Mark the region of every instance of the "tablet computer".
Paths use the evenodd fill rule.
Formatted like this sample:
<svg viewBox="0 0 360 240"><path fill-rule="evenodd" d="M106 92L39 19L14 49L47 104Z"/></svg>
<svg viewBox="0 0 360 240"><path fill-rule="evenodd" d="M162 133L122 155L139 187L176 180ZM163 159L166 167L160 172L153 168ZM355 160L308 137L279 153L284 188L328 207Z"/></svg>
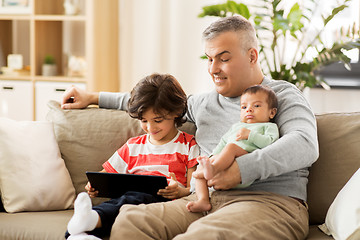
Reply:
<svg viewBox="0 0 360 240"><path fill-rule="evenodd" d="M160 201L165 201L170 200L157 195L158 189L164 189L168 185L166 176L156 176L146 175L126 174L112 173L102 172L93 172L89 171L85 173L92 187L98 191L98 197L117 198L129 191L142 192L150 194L156 197Z"/></svg>

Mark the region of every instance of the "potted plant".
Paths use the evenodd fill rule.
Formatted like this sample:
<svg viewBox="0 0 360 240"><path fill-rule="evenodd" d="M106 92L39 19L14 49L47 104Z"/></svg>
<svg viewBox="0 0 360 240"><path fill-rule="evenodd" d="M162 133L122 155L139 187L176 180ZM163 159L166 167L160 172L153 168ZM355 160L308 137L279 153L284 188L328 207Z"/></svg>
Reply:
<svg viewBox="0 0 360 240"><path fill-rule="evenodd" d="M315 9L319 8L319 1L309 0L305 0L294 4L288 12L284 8L283 0L262 0L256 1L256 5L237 3L234 1L228 0L226 3L207 6L203 7L203 11L199 15L199 17L211 16L224 17L237 14L251 20L254 24L258 37L259 35L260 59L265 74L269 74L274 79L279 79L288 81L294 84L302 90L306 87L312 87L319 84L324 87L328 87L326 83L322 77L316 73L324 67L335 62L340 62L344 64L346 68L350 70L350 58L346 56L345 51L360 47L359 30L355 26L349 26L346 32L343 28L339 29L339 37L332 46L329 47L324 44L322 33L330 21L339 13L344 9L348 7L350 0L344 0L333 8L332 12L328 14L322 14L322 26L317 26L319 30L310 29L313 20ZM289 41L296 42L296 47L289 50L285 46ZM305 56L311 52L313 56L311 60L305 59ZM285 56L288 60L291 54L290 61L285 61Z"/></svg>
<svg viewBox="0 0 360 240"><path fill-rule="evenodd" d="M44 59L44 61L42 67L42 75L45 76L56 76L57 74L57 66L56 66L54 57L51 55L46 55Z"/></svg>

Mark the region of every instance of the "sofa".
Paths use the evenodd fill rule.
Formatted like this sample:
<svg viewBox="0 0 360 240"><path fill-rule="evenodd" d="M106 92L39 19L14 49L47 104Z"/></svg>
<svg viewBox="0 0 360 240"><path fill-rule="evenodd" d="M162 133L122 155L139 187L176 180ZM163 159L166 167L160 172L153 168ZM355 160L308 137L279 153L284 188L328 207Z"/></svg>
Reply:
<svg viewBox="0 0 360 240"><path fill-rule="evenodd" d="M73 202L76 194L82 192L87 181L85 171L97 171L102 169L102 164L130 137L138 135L143 132L136 120L129 117L126 112L116 110L100 109L96 107L90 107L86 109L72 110L62 110L58 102L52 101L48 103L49 109L47 120L51 123L58 148L61 154L61 160L68 171L73 189L73 193L68 194L67 201ZM360 166L360 112L352 113L336 113L320 114L316 116L317 122L320 151L320 156L310 169L308 188L309 228L308 240L334 239L319 230L318 225L323 224L330 206L339 192ZM73 213L72 204L67 204L53 209L37 210L29 208L9 213L2 210L0 214L0 240L21 239L31 240L46 239L63 239L67 224ZM181 129L194 135L196 129L194 124L186 123ZM8 201L3 190L4 185L0 175L0 189L5 209L7 205L4 201ZM93 199L93 204L97 204L107 199ZM52 178L48 176L42 180L46 182ZM36 183L32 183L33 188L36 189ZM0 152L3 146L0 142ZM2 133L0 129L0 137Z"/></svg>

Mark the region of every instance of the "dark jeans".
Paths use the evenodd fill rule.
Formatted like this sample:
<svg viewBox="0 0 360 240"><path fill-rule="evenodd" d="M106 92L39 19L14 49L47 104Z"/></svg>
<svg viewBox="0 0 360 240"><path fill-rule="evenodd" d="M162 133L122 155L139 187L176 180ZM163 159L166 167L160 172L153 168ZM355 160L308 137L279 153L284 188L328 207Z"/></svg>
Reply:
<svg viewBox="0 0 360 240"><path fill-rule="evenodd" d="M117 216L122 205L127 204L132 204L136 205L144 203L145 204L153 203L158 201L156 197L152 195L144 193L138 192L134 192L130 191L119 197L102 203L92 208L99 214L101 220L102 226L101 228L98 228L90 232L86 233L99 237L109 236L111 231L112 226ZM67 231L65 236L66 240L69 236L69 233Z"/></svg>

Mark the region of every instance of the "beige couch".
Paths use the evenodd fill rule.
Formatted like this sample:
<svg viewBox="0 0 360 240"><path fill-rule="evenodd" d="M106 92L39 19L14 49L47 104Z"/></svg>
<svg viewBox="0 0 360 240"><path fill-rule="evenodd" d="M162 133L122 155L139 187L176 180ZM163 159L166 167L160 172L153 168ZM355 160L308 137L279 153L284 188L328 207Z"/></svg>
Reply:
<svg viewBox="0 0 360 240"><path fill-rule="evenodd" d="M93 108L82 110L61 110L57 102L49 102L50 111L47 119L53 122L57 141L62 155L76 191L78 193L84 190L84 186L87 182L85 174L87 170L96 171L101 169L101 164L119 147L130 137L137 135L142 132L136 120L130 118L126 113L121 111ZM310 219L310 231L308 239L332 239L318 230L317 225L324 223L327 210L338 192L360 166L359 158L360 154L360 113L335 113L317 115L318 130L320 149L320 157L310 170L308 189L308 200ZM0 212L0 240L15 239L37 240L42 239L63 239L67 223L73 213L73 210L62 210L58 211L8 213ZM194 134L195 128L192 124L186 124L182 129Z"/></svg>

